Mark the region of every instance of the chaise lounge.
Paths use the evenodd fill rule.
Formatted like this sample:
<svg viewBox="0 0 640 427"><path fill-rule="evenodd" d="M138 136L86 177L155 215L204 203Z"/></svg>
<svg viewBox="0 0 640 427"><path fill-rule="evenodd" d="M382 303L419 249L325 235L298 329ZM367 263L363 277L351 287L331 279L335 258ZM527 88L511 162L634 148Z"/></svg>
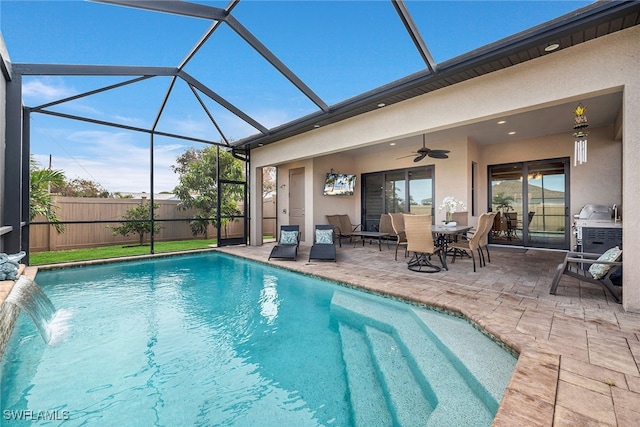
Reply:
<svg viewBox="0 0 640 427"><path fill-rule="evenodd" d="M278 243L271 251L268 260L272 258L287 259L291 259L296 260L300 237L299 229L299 225L283 225L280 229L280 234Z"/></svg>
<svg viewBox="0 0 640 427"><path fill-rule="evenodd" d="M333 225L316 225L314 233L314 242L310 250L309 261L313 259L320 260L331 260L336 261L335 232Z"/></svg>

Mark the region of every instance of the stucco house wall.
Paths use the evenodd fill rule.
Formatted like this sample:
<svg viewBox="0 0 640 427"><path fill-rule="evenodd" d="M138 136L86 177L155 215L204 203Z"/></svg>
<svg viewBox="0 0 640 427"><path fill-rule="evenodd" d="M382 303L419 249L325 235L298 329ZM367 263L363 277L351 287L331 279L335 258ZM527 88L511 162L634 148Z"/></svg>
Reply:
<svg viewBox="0 0 640 427"><path fill-rule="evenodd" d="M637 70L640 65L640 28L633 27L546 56L476 78L356 117L275 143L252 151L251 166L254 171L268 165L282 165L339 153L347 157L349 150L374 144L387 144L396 139L428 133L535 109L580 100L600 94L622 92L621 143L615 139L616 129L592 129L589 138L589 163L571 168L571 209L574 214L584 203L623 203L625 212L623 245L626 253L640 253L640 242L632 237L640 234L640 219L628 213L640 211L640 200L635 189L640 179L640 169L636 166L640 141L640 122L634 118L640 110L640 84ZM531 141L520 141L512 146L477 145L469 139L437 142L437 147L452 151L446 167L441 167L436 159L436 204L447 194L470 202L470 163L477 160L479 164L479 212L486 210L486 165L512 161L573 156L573 140L569 130L566 134L548 136ZM392 150L357 157L354 164L359 173L405 167L411 160L397 161L397 153ZM624 305L627 310L640 310L640 266L629 263L625 265L624 288ZM307 212L322 212L319 184L304 203ZM261 228L252 211L251 243L260 244ZM327 163L313 160L308 167L326 167ZM328 170L309 172L319 180ZM359 212L361 198L355 197L353 211ZM307 220L306 231L311 233L313 221ZM251 197L255 200L257 187L253 185ZM322 215L314 215L313 220L320 222Z"/></svg>

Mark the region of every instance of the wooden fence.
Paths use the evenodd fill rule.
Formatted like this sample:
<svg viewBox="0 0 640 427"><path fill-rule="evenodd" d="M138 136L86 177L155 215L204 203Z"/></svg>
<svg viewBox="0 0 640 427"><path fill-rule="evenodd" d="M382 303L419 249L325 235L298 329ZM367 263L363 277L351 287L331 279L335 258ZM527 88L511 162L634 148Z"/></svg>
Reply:
<svg viewBox="0 0 640 427"><path fill-rule="evenodd" d="M64 233L58 234L52 225L30 225L30 250L34 252L63 250L123 244L136 244L140 241L138 235L123 236L118 234L114 236L112 227L121 225L121 221L128 209L147 202L145 199L82 198L64 197L54 197L54 204L58 206L57 213L60 221L108 221L108 223L98 223L66 224ZM188 224L196 211L191 210L181 211L177 209L178 200L154 200L158 207L155 212L161 228L160 232L155 235L155 241L169 241L202 238L202 235L194 237ZM227 224L223 232L224 237L243 237L243 221L237 220ZM209 226L208 234L209 238L216 238L216 231L213 226ZM33 222L45 222L44 218L38 217ZM150 236L146 235L144 240L148 242Z"/></svg>

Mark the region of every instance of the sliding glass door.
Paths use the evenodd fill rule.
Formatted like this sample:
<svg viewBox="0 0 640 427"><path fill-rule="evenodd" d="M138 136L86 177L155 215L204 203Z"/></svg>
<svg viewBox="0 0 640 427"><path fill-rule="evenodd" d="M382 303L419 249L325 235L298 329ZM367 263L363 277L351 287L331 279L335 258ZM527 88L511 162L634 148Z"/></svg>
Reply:
<svg viewBox="0 0 640 427"><path fill-rule="evenodd" d="M499 212L495 218L491 234L491 243L547 248L568 249L570 245L570 219L568 215L568 205L569 195L568 188L569 158L489 166L490 189L489 194L491 210Z"/></svg>
<svg viewBox="0 0 640 427"><path fill-rule="evenodd" d="M410 212L418 214L433 214L432 207L434 182L433 165L424 167L362 174L363 195L362 206L362 223L366 230L374 230L379 226L380 216L385 213L400 212Z"/></svg>

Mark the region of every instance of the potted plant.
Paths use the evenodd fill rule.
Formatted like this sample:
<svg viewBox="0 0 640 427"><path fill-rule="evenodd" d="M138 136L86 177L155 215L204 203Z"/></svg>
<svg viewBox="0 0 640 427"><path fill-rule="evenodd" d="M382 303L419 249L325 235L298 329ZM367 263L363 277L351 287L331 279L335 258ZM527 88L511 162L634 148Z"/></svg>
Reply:
<svg viewBox="0 0 640 427"><path fill-rule="evenodd" d="M462 210L466 209L466 208L463 202L456 200L453 196L449 196L444 198L439 208L439 211L445 211L445 225L453 226L456 225L453 221L453 213L457 211L459 207Z"/></svg>

